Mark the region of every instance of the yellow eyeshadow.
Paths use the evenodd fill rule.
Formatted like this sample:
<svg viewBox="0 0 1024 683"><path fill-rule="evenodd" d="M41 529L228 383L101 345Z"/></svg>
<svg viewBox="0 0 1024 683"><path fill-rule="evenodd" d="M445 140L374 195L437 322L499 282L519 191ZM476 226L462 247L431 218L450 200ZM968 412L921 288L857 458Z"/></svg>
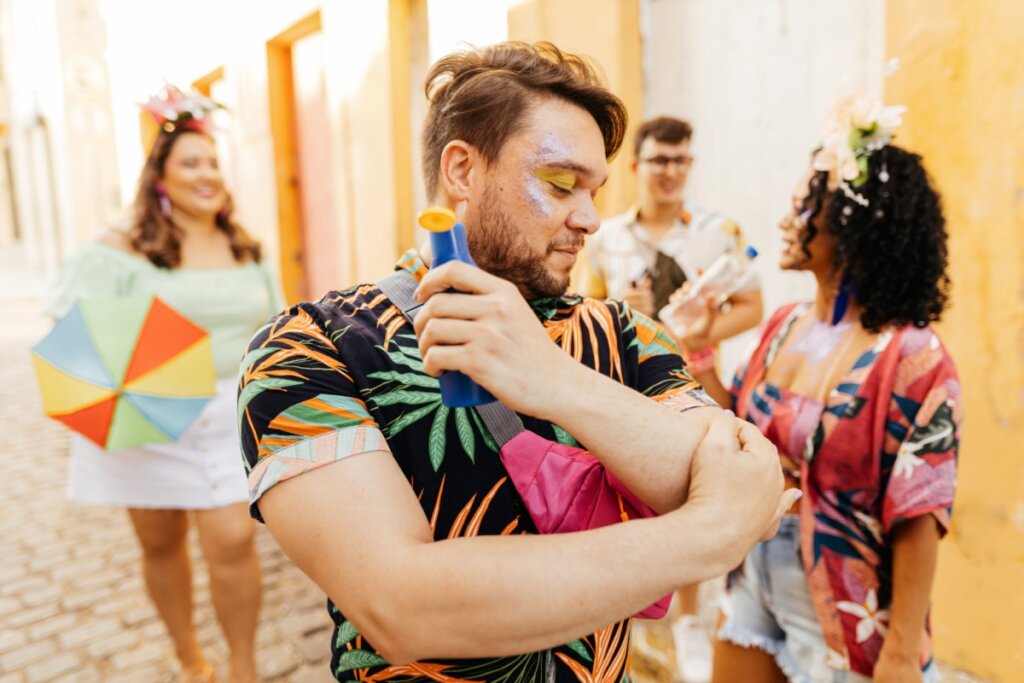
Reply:
<svg viewBox="0 0 1024 683"><path fill-rule="evenodd" d="M536 177L559 188L567 191L571 191L577 183L577 177L574 173L549 169L537 169L535 172Z"/></svg>

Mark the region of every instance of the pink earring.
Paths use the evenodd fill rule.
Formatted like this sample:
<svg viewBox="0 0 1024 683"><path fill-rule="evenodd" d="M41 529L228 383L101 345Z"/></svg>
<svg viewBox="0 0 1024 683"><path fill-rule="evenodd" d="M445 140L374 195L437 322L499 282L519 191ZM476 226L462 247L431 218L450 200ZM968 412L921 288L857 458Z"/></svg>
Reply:
<svg viewBox="0 0 1024 683"><path fill-rule="evenodd" d="M169 220L172 214L170 201L166 193L165 187L162 182L157 182L154 187L154 190L157 197L162 215Z"/></svg>

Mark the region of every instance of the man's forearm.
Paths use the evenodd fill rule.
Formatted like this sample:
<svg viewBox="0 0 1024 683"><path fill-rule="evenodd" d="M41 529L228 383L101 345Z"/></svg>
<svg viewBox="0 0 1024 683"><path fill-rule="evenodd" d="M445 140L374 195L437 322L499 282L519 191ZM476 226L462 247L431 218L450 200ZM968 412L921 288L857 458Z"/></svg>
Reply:
<svg viewBox="0 0 1024 683"><path fill-rule="evenodd" d="M581 365L576 364L564 380L552 387L549 407L542 416L567 430L636 495L659 514L677 508L686 500L692 456L705 433L708 421L719 412L719 408L697 408L681 413L659 404L645 396Z"/></svg>
<svg viewBox="0 0 1024 683"><path fill-rule="evenodd" d="M387 565L392 577L378 577L394 587L376 607L371 618L378 622L376 632L388 632L386 625L396 626L393 615L400 612L416 618L404 620L392 643L373 643L398 662L418 659L491 657L535 651L569 642L633 614L679 586L719 575L740 559L719 536L723 521L704 519L685 509L663 517L620 524L583 533L523 537L486 536L421 544L395 554Z"/></svg>
<svg viewBox="0 0 1024 683"><path fill-rule="evenodd" d="M336 602L339 608L387 660L395 664L423 658L496 656L533 651L561 644L631 615L679 586L720 575L739 562L793 501L784 494L775 452L764 440L752 439L743 423L724 415L710 424L696 456L690 504L663 515L570 534L477 536L435 541L436 532L392 453L381 451L356 454L277 483L260 498L260 511L285 553ZM484 515L490 498L479 501L475 519ZM732 440L740 440L744 450L733 452Z"/></svg>
<svg viewBox="0 0 1024 683"><path fill-rule="evenodd" d="M921 650L921 640L929 605L931 589L936 565L939 536L935 519L930 515L924 515L899 524L894 531L893 552L893 595L889 628L885 646L916 657Z"/></svg>

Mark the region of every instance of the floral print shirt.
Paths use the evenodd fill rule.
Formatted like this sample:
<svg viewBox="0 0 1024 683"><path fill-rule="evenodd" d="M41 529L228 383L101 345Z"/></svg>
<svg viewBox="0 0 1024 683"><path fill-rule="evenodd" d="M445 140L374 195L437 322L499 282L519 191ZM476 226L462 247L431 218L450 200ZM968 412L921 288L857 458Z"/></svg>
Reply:
<svg viewBox="0 0 1024 683"><path fill-rule="evenodd" d="M800 504L801 554L811 593L829 651L829 666L871 676L886 634L892 597L892 531L899 522L931 514L943 534L948 529L954 494L962 405L961 391L953 361L932 329L909 326L882 333L873 347L863 353L823 404L765 382L766 373L792 326L810 304L792 304L779 309L765 325L759 342L747 365L737 372L731 388L736 414L756 424L780 450L800 465L801 499ZM929 629L926 623L921 656L922 667L932 659Z"/></svg>
<svg viewBox="0 0 1024 683"><path fill-rule="evenodd" d="M532 522L499 459L497 446L475 410L443 406L437 380L425 374L411 324L375 285L362 285L293 307L272 320L257 333L241 366L238 412L245 464L249 476L251 513L260 520L259 498L275 484L355 454L374 451L391 452L416 494L437 541L458 537L536 533ZM619 303L571 297L535 300L530 304L554 341L576 360L678 411L712 403L686 371L673 343L655 323ZM430 661L391 666L331 602L327 604L335 625L332 641L332 671L338 681L602 681L618 683L625 679L629 636L628 620L612 624L591 635L547 651L489 659ZM522 415L526 427L548 439L577 446L573 437L557 425ZM420 279L427 269L413 250L397 264Z"/></svg>

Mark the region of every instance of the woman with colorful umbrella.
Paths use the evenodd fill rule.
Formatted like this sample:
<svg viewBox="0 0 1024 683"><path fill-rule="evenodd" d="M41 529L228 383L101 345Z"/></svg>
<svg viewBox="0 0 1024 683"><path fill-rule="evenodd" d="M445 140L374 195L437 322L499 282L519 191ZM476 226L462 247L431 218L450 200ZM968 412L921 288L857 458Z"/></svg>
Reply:
<svg viewBox="0 0 1024 683"><path fill-rule="evenodd" d="M192 615L192 576L187 547L188 511L193 511L202 550L209 564L211 598L230 649L230 680L239 683L255 681L254 637L260 600L260 570L253 542L254 527L247 510L247 481L240 459L234 415L235 378L240 357L253 333L281 304L271 277L261 260L260 246L232 219L233 203L223 184L210 124L217 105L195 92L187 95L169 86L144 106L160 126L140 177L131 220L125 228L111 230L82 248L63 270L46 308L54 317L64 316L57 328L80 329L77 360L49 362L46 355L56 348L46 340L36 348L39 372L77 374L62 400L88 403L59 418L75 428L69 468L69 496L76 502L125 506L141 545L145 585L174 643L183 681L215 681L215 676L198 643ZM214 397L204 404L202 384Z"/></svg>

